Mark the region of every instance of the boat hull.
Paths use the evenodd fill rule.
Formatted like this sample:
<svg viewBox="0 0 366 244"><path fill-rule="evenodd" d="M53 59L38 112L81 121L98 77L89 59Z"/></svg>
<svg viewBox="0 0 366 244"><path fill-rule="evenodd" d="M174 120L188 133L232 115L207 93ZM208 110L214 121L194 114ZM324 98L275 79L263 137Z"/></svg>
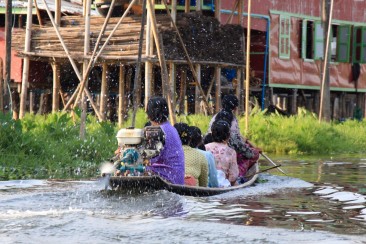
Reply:
<svg viewBox="0 0 366 244"><path fill-rule="evenodd" d="M141 193L149 191L161 190L165 190L176 193L181 195L192 196L210 196L224 193L244 188L249 186L253 184L256 180L258 176L259 168L258 162L249 169L247 173L248 179L245 183L235 186L223 188L217 188L201 187L182 185L173 184L166 181L157 175L149 176L114 176L110 177L109 182L110 187L114 190L121 191L129 193Z"/></svg>

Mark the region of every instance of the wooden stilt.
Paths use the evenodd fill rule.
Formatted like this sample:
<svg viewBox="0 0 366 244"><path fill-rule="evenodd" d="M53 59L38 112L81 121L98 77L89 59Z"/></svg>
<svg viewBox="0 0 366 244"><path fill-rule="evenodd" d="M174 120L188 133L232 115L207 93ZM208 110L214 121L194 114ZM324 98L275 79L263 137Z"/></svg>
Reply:
<svg viewBox="0 0 366 244"><path fill-rule="evenodd" d="M216 68L215 66L215 75L216 79L215 92L215 112L218 113L221 109L221 67L217 66Z"/></svg>
<svg viewBox="0 0 366 244"><path fill-rule="evenodd" d="M29 67L29 58L27 55L23 60L23 65L22 82L21 95L20 99L19 118L21 119L24 117L26 109L27 97L28 89ZM31 38L32 18L33 0L28 0L27 13L27 14L26 34L24 52L29 52L31 47Z"/></svg>
<svg viewBox="0 0 366 244"><path fill-rule="evenodd" d="M185 108L185 100L187 84L187 71L185 68L181 70L180 88L179 103L179 114L184 114Z"/></svg>
<svg viewBox="0 0 366 244"><path fill-rule="evenodd" d="M150 98L151 98L152 94L152 84L153 70L153 66L151 62L146 62L145 65L145 100L144 105L145 103L145 108L147 107L147 103Z"/></svg>
<svg viewBox="0 0 366 244"><path fill-rule="evenodd" d="M60 95L60 67L58 64L54 63L52 64L51 64L53 72L53 90L52 95L53 93L52 104L52 112L54 113L59 111Z"/></svg>
<svg viewBox="0 0 366 244"><path fill-rule="evenodd" d="M190 11L190 0L185 0L185 13L189 13Z"/></svg>
<svg viewBox="0 0 366 244"><path fill-rule="evenodd" d="M196 85L195 90L195 113L197 114L201 112L200 109L201 100L200 91L198 88L198 85ZM197 83L200 84L201 84L201 65L196 63L195 68L197 75Z"/></svg>
<svg viewBox="0 0 366 244"><path fill-rule="evenodd" d="M102 76L101 91L100 109L100 113L102 121L105 121L106 119L107 106L108 94L108 88L107 73L108 67L106 63L105 62L103 63Z"/></svg>
<svg viewBox="0 0 366 244"><path fill-rule="evenodd" d="M19 119L19 94L16 90L12 90L11 92L12 100L12 109L13 115L12 113L12 118L15 120Z"/></svg>
<svg viewBox="0 0 366 244"><path fill-rule="evenodd" d="M177 9L177 0L172 0L171 8L171 12L172 18L175 24L176 21Z"/></svg>
<svg viewBox="0 0 366 244"><path fill-rule="evenodd" d="M33 91L30 91L29 100L29 111L32 115L33 114L35 113L34 109L35 101L35 95Z"/></svg>
<svg viewBox="0 0 366 244"><path fill-rule="evenodd" d="M297 114L297 95L298 89L294 88L296 89L293 89L291 100L291 114Z"/></svg>
<svg viewBox="0 0 366 244"><path fill-rule="evenodd" d="M125 110L126 104L125 106L126 101L125 94L125 66L123 65L121 65L119 69L119 95L118 114L118 126L121 128L125 117Z"/></svg>
<svg viewBox="0 0 366 244"><path fill-rule="evenodd" d="M243 100L241 96L242 92L242 74L241 69L237 69L236 74L236 81L235 94L239 101L239 107L238 105L237 115L243 112L244 111L243 106L244 105Z"/></svg>
<svg viewBox="0 0 366 244"><path fill-rule="evenodd" d="M44 106L44 97L45 95L43 90L40 95L39 102L39 108L37 113L39 114L43 114Z"/></svg>
<svg viewBox="0 0 366 244"><path fill-rule="evenodd" d="M170 63L169 75L169 79L170 89L172 92L172 105L174 112L176 109L176 95L175 97L176 91L176 65L174 63Z"/></svg>
<svg viewBox="0 0 366 244"><path fill-rule="evenodd" d="M221 21L221 0L215 0L215 18L220 21Z"/></svg>
<svg viewBox="0 0 366 244"><path fill-rule="evenodd" d="M55 0L55 17L54 15L55 22L58 27L60 26L61 16L61 0Z"/></svg>
<svg viewBox="0 0 366 244"><path fill-rule="evenodd" d="M196 0L196 12L202 12L202 0Z"/></svg>
<svg viewBox="0 0 366 244"><path fill-rule="evenodd" d="M340 117L340 113L339 98L337 97L336 96L334 100L333 111L333 118L334 120L338 120Z"/></svg>

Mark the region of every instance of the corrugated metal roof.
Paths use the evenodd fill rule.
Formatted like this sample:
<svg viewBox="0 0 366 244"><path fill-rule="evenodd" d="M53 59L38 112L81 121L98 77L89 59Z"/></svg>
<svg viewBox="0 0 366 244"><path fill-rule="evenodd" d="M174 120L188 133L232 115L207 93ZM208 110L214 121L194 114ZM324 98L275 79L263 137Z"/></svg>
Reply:
<svg viewBox="0 0 366 244"><path fill-rule="evenodd" d="M75 0L69 1L61 0L61 11L63 14L70 15L82 15L83 11L82 1L80 0ZM13 13L18 14L26 14L27 6L28 2L26 1L12 1L13 11ZM45 0L49 9L54 12L55 10L55 0ZM5 10L6 4L5 0L0 0L0 13L5 13ZM39 9L42 10L46 10L46 8L42 0L37 0L37 4ZM96 12L98 11L93 10L92 9L91 14L95 16L100 15ZM33 3L33 7L35 10L35 7ZM33 14L35 14L35 11L33 11Z"/></svg>

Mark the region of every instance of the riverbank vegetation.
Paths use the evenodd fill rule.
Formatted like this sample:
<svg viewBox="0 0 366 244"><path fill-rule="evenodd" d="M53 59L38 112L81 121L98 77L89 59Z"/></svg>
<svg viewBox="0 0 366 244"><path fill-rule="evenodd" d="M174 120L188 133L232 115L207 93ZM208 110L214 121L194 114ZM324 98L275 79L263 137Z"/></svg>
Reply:
<svg viewBox="0 0 366 244"><path fill-rule="evenodd" d="M97 176L100 164L110 158L117 146L116 134L119 128L115 124L108 122L98 122L94 116L88 115L86 123L86 137L82 141L79 137L80 123L80 112L76 111L74 119L67 113L58 113L46 115L35 115L27 114L25 119L13 121L10 114L0 114L0 180L38 178L71 178ZM249 121L249 133L245 134L245 117L239 117L239 123L242 134L246 135L254 144L263 149L264 153L275 154L320 154L345 153L361 153L366 152L366 121L348 120L344 122L319 123L316 115L300 108L297 115L287 117L276 114L266 115L265 111L255 108L251 113ZM177 122L185 122L199 127L205 134L211 117L200 115L178 116ZM135 127L142 128L148 120L143 110L138 110ZM130 119L124 123L123 128L131 125Z"/></svg>

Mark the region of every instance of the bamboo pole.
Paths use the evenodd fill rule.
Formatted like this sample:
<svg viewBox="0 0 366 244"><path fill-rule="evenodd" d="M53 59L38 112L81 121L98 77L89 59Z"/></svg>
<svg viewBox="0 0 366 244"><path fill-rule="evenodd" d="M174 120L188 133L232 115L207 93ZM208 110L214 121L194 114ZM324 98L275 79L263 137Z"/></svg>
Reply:
<svg viewBox="0 0 366 244"><path fill-rule="evenodd" d="M245 100L245 130L248 134L249 130L249 91L250 87L249 84L250 84L249 80L250 64L250 46L251 40L250 42L251 32L251 0L248 0L248 7L247 34L246 59L246 81Z"/></svg>
<svg viewBox="0 0 366 244"><path fill-rule="evenodd" d="M119 69L119 95L118 114L118 126L121 127L124 119L124 114L125 100L125 66L123 65L121 65Z"/></svg>
<svg viewBox="0 0 366 244"><path fill-rule="evenodd" d="M85 2L84 15L85 19L84 38L84 56L86 56L90 50L90 20L91 4L91 0L86 0ZM81 101L81 105L82 111L80 119L80 129L79 136L81 140L84 140L86 132L86 125L87 101L85 93L83 93ZM86 75L85 73L87 70L88 62L85 58L83 61L83 77L87 76Z"/></svg>
<svg viewBox="0 0 366 244"><path fill-rule="evenodd" d="M35 4L37 18L40 26L42 27L43 25L42 19L40 13L37 2L37 0L34 0L34 6Z"/></svg>
<svg viewBox="0 0 366 244"><path fill-rule="evenodd" d="M180 88L179 105L179 113L180 115L184 113L185 109L185 99L186 93L187 75L187 71L184 67L181 72L181 78L180 82L181 84Z"/></svg>
<svg viewBox="0 0 366 244"><path fill-rule="evenodd" d="M220 111L221 107L221 68L220 66L216 66L215 69L216 84L215 89L215 112L218 113Z"/></svg>
<svg viewBox="0 0 366 244"><path fill-rule="evenodd" d="M198 86L199 89L202 97L203 97L205 105L206 105L207 109L209 112L209 114L212 114L212 112L208 103L208 100L199 82L198 81L198 76L191 61L190 57L186 48L184 44L183 40L177 27L173 20L166 2L166 0L163 0L166 10L173 24L174 28L176 31L181 44L185 53L185 56L190 68L194 78L196 86Z"/></svg>
<svg viewBox="0 0 366 244"><path fill-rule="evenodd" d="M54 15L55 23L57 24L58 28L61 20L61 0L55 0L55 17Z"/></svg>
<svg viewBox="0 0 366 244"><path fill-rule="evenodd" d="M76 93L76 99L73 107L77 106L77 104L83 90L84 90L86 81L88 77L91 70L100 54L100 52L97 53L98 57L96 56L95 56L101 40L104 34L109 20L112 15L113 10L115 3L116 0L112 0L108 13L104 21L101 31L100 31L92 54L86 69L83 73L83 78L79 85L70 99L68 103L65 107L64 110L66 110L73 100ZM103 45L100 51L104 49L105 45ZM110 37L108 37L106 41L106 43L108 42ZM129 9L127 9L125 13L129 11ZM125 14L121 17L122 19L125 15ZM109 35L113 35L112 33ZM120 23L119 21L117 24ZM115 31L116 27L114 30Z"/></svg>
<svg viewBox="0 0 366 244"><path fill-rule="evenodd" d="M333 14L333 9L334 1L330 0L329 20L328 17L328 13L324 13L327 11L324 11L323 16L324 14L323 18L328 21L327 34L325 48L324 60L322 78L322 82L320 98L319 120L320 123L323 119L330 122L330 104L329 77L329 72L328 68L330 59L329 50L330 37L332 20ZM323 2L325 6L327 1L328 0L324 0ZM323 6L323 8L327 9L327 7Z"/></svg>
<svg viewBox="0 0 366 244"><path fill-rule="evenodd" d="M29 57L25 57L23 60L23 66L22 81L21 90L19 118L21 119L25 116L27 97L28 89L29 67ZM32 18L33 0L28 0L27 13L26 33L24 50L25 52L29 52L31 47L31 40Z"/></svg>
<svg viewBox="0 0 366 244"><path fill-rule="evenodd" d="M70 54L64 42L56 24L51 13L47 4L45 1L46 0L42 0L44 4L48 15L56 33L65 52L79 80L80 82L82 79L80 72ZM90 92L86 91L85 91L92 106L99 120L100 119L101 120L100 114L99 113L92 99Z"/></svg>
<svg viewBox="0 0 366 244"><path fill-rule="evenodd" d="M60 76L59 78L60 72L60 66L55 62L52 64L51 64L53 72L53 84L52 103L52 111L53 113L58 111L59 110L59 106L60 80ZM61 17L61 0L55 0L55 22L58 27L60 27ZM35 0L36 3L37 0Z"/></svg>
<svg viewBox="0 0 366 244"><path fill-rule="evenodd" d="M169 77L170 87L173 94L172 99L172 106L174 109L175 111L176 105L176 96L175 98L176 90L176 66L174 62L170 62L169 67ZM177 9L177 0L172 0L171 11L172 11L171 13L173 22L176 23ZM173 23L171 23L171 26L173 26Z"/></svg>
<svg viewBox="0 0 366 244"><path fill-rule="evenodd" d="M59 101L60 93L60 72L59 65L55 63L54 63L52 64L51 64L53 72L53 90L52 95L53 93L52 104L52 112L54 113L59 111L59 105L60 99Z"/></svg>
<svg viewBox="0 0 366 244"><path fill-rule="evenodd" d="M163 45L162 44L162 38L161 34L158 33L157 25L155 16L155 12L153 10L152 0L148 0L149 8L148 15L149 13L152 25L152 31L154 36L157 52L159 59L160 66L161 68L162 78L163 94L165 91L168 105L169 114L170 118L170 122L174 125L176 120L175 117L175 113L172 107L172 97L169 85L169 78L166 63Z"/></svg>
<svg viewBox="0 0 366 244"><path fill-rule="evenodd" d="M172 0L171 8L171 12L172 18L175 24L176 21L177 9L177 0Z"/></svg>
<svg viewBox="0 0 366 244"><path fill-rule="evenodd" d="M243 23L243 19L244 5L244 1L239 1L241 0L237 1L239 2L238 9L237 21L239 25L242 25Z"/></svg>
<svg viewBox="0 0 366 244"><path fill-rule="evenodd" d="M11 54L12 34L12 0L5 0L6 7L5 24L5 73L4 88L5 86L4 92L6 103L9 103L8 99L11 99L11 93L10 95L7 88L9 87L11 79Z"/></svg>
<svg viewBox="0 0 366 244"><path fill-rule="evenodd" d="M146 61L145 64L145 100L144 105L145 103L145 108L147 108L147 104L152 94L152 78L153 74L152 69L153 71L153 65L150 61ZM151 28L151 22L150 17L151 16L147 15L146 28L146 56L151 56L153 53L153 34ZM147 11L149 11L149 4L147 4L146 9L147 7Z"/></svg>
<svg viewBox="0 0 366 244"><path fill-rule="evenodd" d="M140 105L141 95L141 61L142 49L143 41L146 12L146 0L143 0L142 12L141 25L139 40L138 57L136 65L136 70L134 80L134 93L133 95L134 107L132 115L132 122L131 126L135 128L135 123L137 110L139 105Z"/></svg>
<svg viewBox="0 0 366 244"><path fill-rule="evenodd" d="M67 55L72 66L79 80L82 80L82 78L76 64L73 59L72 59L67 47L66 46L61 35L57 25L55 22L53 17L45 0L42 0L47 12L51 22L57 35L64 50Z"/></svg>
<svg viewBox="0 0 366 244"><path fill-rule="evenodd" d="M211 91L216 80L216 75L215 72L210 83L209 87L207 91L206 95L208 98L211 93Z"/></svg>
<svg viewBox="0 0 366 244"><path fill-rule="evenodd" d="M176 66L172 61L169 65L169 81L170 89L172 92L172 106L175 111L176 105L176 95L175 97L176 91Z"/></svg>
<svg viewBox="0 0 366 244"><path fill-rule="evenodd" d="M235 13L235 11L238 7L239 3L239 0L236 0L236 1L230 15L225 24L228 24L232 22L233 17Z"/></svg>
<svg viewBox="0 0 366 244"><path fill-rule="evenodd" d="M35 96L34 92L30 91L29 96L29 110L30 114L34 114L34 108L35 100Z"/></svg>
<svg viewBox="0 0 366 244"><path fill-rule="evenodd" d="M4 92L3 71L3 60L0 56L0 112L4 113L4 95L3 97Z"/></svg>
<svg viewBox="0 0 366 244"><path fill-rule="evenodd" d="M237 83L235 92L236 96L239 100L239 110L238 108L237 113L241 113L243 110L243 103L241 98L242 92L241 93L242 89L242 73L240 68L236 70L236 79Z"/></svg>
<svg viewBox="0 0 366 244"><path fill-rule="evenodd" d="M200 113L200 90L198 88L198 84L195 88L195 112L196 114ZM200 84L201 84L201 66L200 64L196 64L195 67L195 69L197 73L197 83Z"/></svg>
<svg viewBox="0 0 366 244"><path fill-rule="evenodd" d="M102 121L105 121L106 119L107 100L108 94L108 88L107 73L108 67L106 63L105 62L103 63L102 74L101 90L100 97L100 113L102 117Z"/></svg>

